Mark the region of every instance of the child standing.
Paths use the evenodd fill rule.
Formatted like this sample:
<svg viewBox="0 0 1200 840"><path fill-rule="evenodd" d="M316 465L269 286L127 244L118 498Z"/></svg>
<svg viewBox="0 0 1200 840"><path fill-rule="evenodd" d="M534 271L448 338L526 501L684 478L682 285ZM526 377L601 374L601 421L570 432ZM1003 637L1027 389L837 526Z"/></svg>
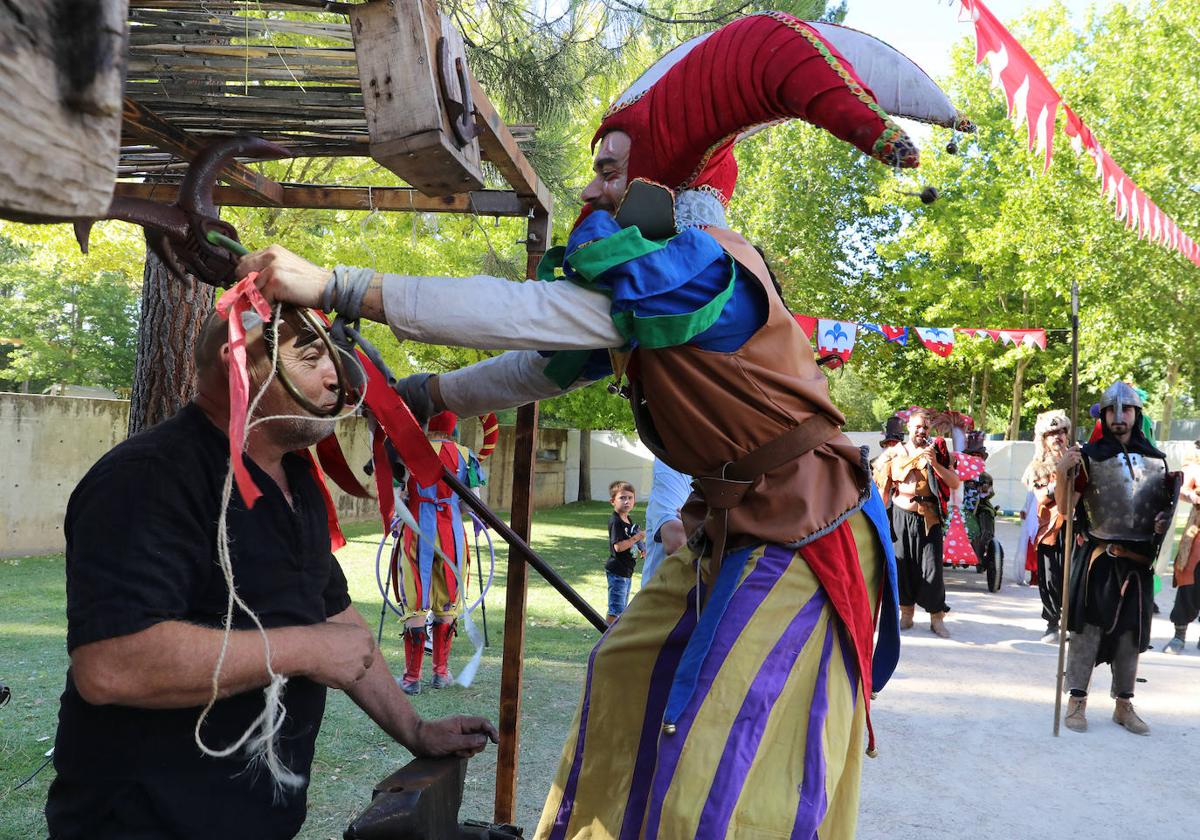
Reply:
<svg viewBox="0 0 1200 840"><path fill-rule="evenodd" d="M636 502L636 491L631 483L617 480L610 485L610 501L614 511L609 520L609 535L610 555L605 565L608 583L608 623L612 624L625 609L628 599L635 562L633 550L636 545L639 549L639 556L645 556L644 535L638 525L630 520L629 515Z"/></svg>

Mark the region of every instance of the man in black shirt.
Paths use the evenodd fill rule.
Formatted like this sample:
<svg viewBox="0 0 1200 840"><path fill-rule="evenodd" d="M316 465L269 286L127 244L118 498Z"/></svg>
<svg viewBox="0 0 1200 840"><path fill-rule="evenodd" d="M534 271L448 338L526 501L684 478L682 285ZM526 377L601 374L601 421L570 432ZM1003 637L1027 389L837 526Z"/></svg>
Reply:
<svg viewBox="0 0 1200 840"><path fill-rule="evenodd" d="M307 781L328 687L343 689L388 734L416 755L475 754L497 735L484 718L460 716L421 721L390 673L366 623L350 603L345 577L331 552L323 497L306 461L296 453L330 434L333 421L316 417L270 420L248 431L245 464L263 496L248 510L235 488L226 517L235 589L266 627L271 670L288 678L282 698L287 713L278 736L278 758L304 783L277 791L271 775L239 751L222 759L203 754L193 739L201 708L210 698L229 591L217 560L217 527L229 448L228 349L224 322L212 319L197 348L197 397L173 418L116 446L91 469L72 494L65 521L69 668L61 703L54 759L57 772L45 809L52 838L285 838L295 836L305 818ZM236 610L219 679L220 696L198 733L209 749L221 750L236 742L264 709L263 687L269 682L265 641L246 614ZM279 329L280 355L294 382L314 403L333 405L336 374L324 347L288 318ZM255 416L300 415L304 413L276 379L268 387ZM252 395L270 371L261 327L247 337Z"/></svg>

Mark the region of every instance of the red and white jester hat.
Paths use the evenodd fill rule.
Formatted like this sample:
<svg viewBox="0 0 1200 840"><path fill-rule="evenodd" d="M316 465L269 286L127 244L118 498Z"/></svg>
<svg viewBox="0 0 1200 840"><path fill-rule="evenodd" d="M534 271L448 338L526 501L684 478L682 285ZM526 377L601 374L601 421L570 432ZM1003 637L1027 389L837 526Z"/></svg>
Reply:
<svg viewBox="0 0 1200 840"><path fill-rule="evenodd" d="M678 46L645 72L611 107L596 132L592 146L611 131L623 131L632 138L628 179L644 178L675 189L698 189L713 194L727 205L736 185L737 165L732 152L735 142L768 125L795 117L814 124L888 165L909 168L919 166L918 148L888 114L967 131L974 130L927 74L901 53L873 36L833 24L803 21L781 12L767 12L742 18Z"/></svg>

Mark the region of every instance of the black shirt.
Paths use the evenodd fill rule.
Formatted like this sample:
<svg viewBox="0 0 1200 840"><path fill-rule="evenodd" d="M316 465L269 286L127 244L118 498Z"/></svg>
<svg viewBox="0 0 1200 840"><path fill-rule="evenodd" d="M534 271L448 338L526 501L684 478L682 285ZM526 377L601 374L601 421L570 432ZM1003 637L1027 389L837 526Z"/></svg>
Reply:
<svg viewBox="0 0 1200 840"><path fill-rule="evenodd" d="M184 621L210 627L222 626L228 592L217 562L216 527L228 455L228 440L193 403L171 419L118 445L93 466L72 494L65 518L68 650L96 641L136 633L162 621ZM54 762L58 775L50 789L46 811L51 837L292 837L305 818L306 789L287 792L277 799L268 773L237 756L219 760L202 755L192 738L200 708L161 710L90 704L79 695L69 670L60 707ZM306 461L289 453L283 461L295 507L290 506L275 481L248 458L244 461L263 495L248 511L234 489L227 520L236 589L267 628L318 623L350 606L345 577L331 553L323 499ZM291 677L282 698L288 713L279 738L280 756L287 768L307 777L324 708L326 688L305 678ZM210 748L222 749L235 741L264 707L263 691L253 690L218 701L210 713L201 736ZM235 609L234 629L252 629L249 617Z"/></svg>
<svg viewBox="0 0 1200 840"><path fill-rule="evenodd" d="M605 565L605 570L621 577L631 577L635 567L635 560L632 549L619 552L613 551L613 544L627 540L641 531L636 523L623 521L618 513L614 511L610 517L608 529L610 555Z"/></svg>

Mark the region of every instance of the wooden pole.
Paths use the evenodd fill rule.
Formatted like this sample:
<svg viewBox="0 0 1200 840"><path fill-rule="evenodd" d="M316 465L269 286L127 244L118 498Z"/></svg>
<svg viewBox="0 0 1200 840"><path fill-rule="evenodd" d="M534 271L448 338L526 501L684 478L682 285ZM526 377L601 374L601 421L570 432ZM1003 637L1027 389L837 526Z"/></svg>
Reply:
<svg viewBox="0 0 1200 840"><path fill-rule="evenodd" d="M497 760L494 820L499 823L512 823L516 807L518 760L528 573L528 566L521 552L510 548L508 554L499 719L499 740ZM534 484L534 461L538 415L538 403L531 403L518 408L515 448L511 520L511 528L528 543L530 537Z"/></svg>
<svg viewBox="0 0 1200 840"><path fill-rule="evenodd" d="M511 548L508 553L499 718L499 731L494 808L494 822L512 823L516 809L521 700L528 574L528 566L522 554ZM531 403L518 408L514 453L512 505L510 515L512 529L528 543L530 539L532 521L538 417L538 403ZM526 277L535 277L538 263L547 246L549 223L549 212L537 212L528 222Z"/></svg>
<svg viewBox="0 0 1200 840"><path fill-rule="evenodd" d="M1055 737L1059 736L1060 726L1069 612L1071 559L1074 551L1073 515L1074 475L1073 470L1068 476L1066 498L1058 501L1064 504L1063 510L1066 517L1063 550L1063 581L1062 585L1058 656L1053 733ZM1072 367L1072 379L1070 413L1072 439L1071 446L1075 445L1078 404L1078 285L1073 280L1071 293Z"/></svg>

